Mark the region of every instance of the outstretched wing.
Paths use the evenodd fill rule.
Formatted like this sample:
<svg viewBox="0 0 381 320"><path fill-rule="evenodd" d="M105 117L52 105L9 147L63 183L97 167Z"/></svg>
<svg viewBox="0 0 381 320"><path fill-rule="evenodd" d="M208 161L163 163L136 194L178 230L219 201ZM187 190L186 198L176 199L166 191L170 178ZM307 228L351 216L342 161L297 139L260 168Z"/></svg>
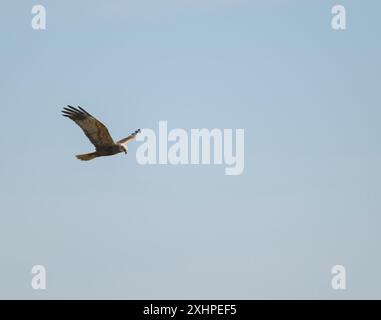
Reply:
<svg viewBox="0 0 381 320"><path fill-rule="evenodd" d="M139 129L135 131L127 137L116 142L122 144L129 142L131 140L135 139L137 134L142 130Z"/></svg>
<svg viewBox="0 0 381 320"><path fill-rule="evenodd" d="M114 142L108 131L107 127L79 106L78 105L78 109L68 105L62 110L63 116L67 117L74 121L83 130L85 134L91 142L96 148L100 148L112 145L114 144Z"/></svg>

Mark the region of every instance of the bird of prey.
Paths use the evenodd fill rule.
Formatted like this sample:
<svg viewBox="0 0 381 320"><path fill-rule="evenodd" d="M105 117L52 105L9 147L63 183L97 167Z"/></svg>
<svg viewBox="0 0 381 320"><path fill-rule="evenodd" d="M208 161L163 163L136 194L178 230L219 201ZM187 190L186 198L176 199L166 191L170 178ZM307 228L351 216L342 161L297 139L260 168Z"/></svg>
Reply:
<svg viewBox="0 0 381 320"><path fill-rule="evenodd" d="M69 105L63 108L62 112L63 116L67 117L74 121L84 132L87 137L95 147L96 151L91 153L76 155L79 160L88 161L101 156L109 156L124 152L126 155L128 150L127 143L135 138L140 131L140 129L135 131L127 137L116 142L114 142L106 126L99 121L82 108L79 105L77 109Z"/></svg>

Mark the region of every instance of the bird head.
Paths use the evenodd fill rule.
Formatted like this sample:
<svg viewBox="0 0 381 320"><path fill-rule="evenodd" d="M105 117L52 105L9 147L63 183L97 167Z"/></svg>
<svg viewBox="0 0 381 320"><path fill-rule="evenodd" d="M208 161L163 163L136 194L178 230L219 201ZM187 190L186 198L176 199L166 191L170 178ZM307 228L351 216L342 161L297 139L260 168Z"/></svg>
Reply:
<svg viewBox="0 0 381 320"><path fill-rule="evenodd" d="M128 150L126 146L120 145L119 148L120 152L124 152L126 155Z"/></svg>

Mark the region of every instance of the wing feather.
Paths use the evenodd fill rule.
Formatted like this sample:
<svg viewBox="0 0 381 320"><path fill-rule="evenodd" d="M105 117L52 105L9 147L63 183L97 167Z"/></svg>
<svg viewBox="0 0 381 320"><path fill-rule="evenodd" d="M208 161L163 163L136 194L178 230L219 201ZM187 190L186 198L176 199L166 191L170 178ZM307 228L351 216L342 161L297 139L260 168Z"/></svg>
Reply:
<svg viewBox="0 0 381 320"><path fill-rule="evenodd" d="M131 140L135 139L137 134L142 130L138 129L135 131L127 137L116 142L122 144L129 142Z"/></svg>
<svg viewBox="0 0 381 320"><path fill-rule="evenodd" d="M100 148L110 146L114 144L114 142L106 126L99 121L82 108L79 105L77 109L69 105L63 108L62 112L63 116L67 117L74 121L84 132L87 137L96 148Z"/></svg>

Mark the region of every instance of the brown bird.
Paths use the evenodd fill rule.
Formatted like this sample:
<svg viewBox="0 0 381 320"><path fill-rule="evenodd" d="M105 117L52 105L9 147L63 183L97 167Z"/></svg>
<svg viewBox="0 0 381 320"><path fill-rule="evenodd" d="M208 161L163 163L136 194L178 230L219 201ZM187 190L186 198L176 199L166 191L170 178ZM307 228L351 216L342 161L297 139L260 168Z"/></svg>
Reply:
<svg viewBox="0 0 381 320"><path fill-rule="evenodd" d="M75 122L84 132L87 137L95 147L97 151L90 153L75 156L79 159L85 161L91 160L97 157L113 155L124 152L126 155L128 151L127 144L128 142L135 139L136 135L141 131L139 129L135 131L127 137L116 142L114 142L106 126L99 121L82 108L79 105L77 109L69 105L63 108L62 112L64 116L69 118Z"/></svg>

